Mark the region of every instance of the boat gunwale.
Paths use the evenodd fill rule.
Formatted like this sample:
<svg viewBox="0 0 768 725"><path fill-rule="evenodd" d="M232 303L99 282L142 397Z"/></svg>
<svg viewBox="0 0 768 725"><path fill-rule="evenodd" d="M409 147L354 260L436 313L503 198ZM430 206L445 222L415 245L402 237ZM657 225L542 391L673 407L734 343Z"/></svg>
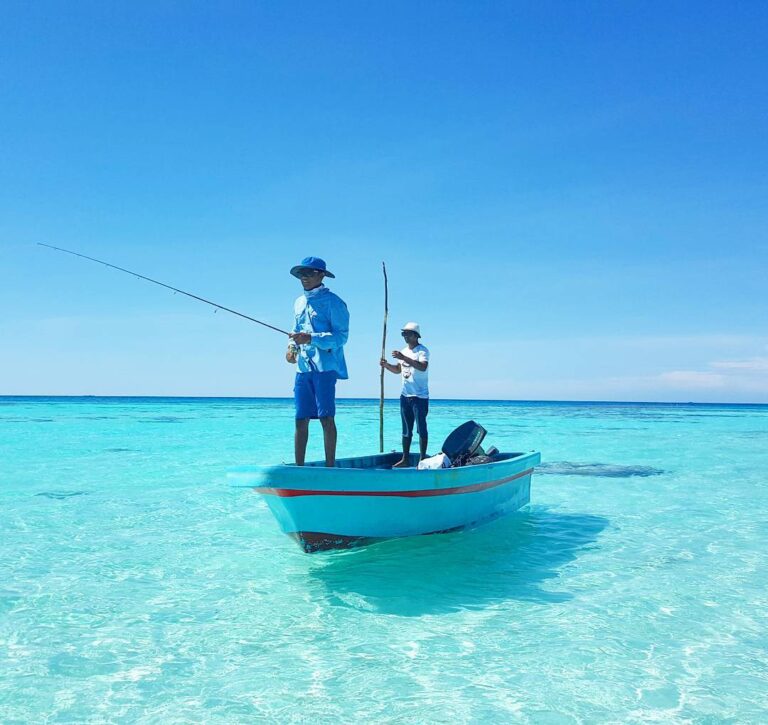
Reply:
<svg viewBox="0 0 768 725"><path fill-rule="evenodd" d="M314 466L297 466L293 464L276 464L261 466L247 466L230 469L229 478L245 477L253 479L246 483L231 483L232 487L249 488L258 493L266 494L275 489L323 489L327 487L328 492L352 489L361 486L360 492L387 491L391 492L448 488L497 480L526 469L534 469L540 462L540 451L530 451L505 460L455 468L419 470L414 467L393 469L379 468L357 468Z"/></svg>

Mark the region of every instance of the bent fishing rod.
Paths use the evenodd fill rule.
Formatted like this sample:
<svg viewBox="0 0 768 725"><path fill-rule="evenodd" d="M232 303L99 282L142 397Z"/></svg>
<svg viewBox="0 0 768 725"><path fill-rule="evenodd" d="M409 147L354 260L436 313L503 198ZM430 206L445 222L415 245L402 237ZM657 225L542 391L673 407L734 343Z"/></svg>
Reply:
<svg viewBox="0 0 768 725"><path fill-rule="evenodd" d="M286 335L290 337L290 333L237 311L193 294L135 272L83 254L69 250L38 242L38 245L95 262L158 285L202 302L233 314L253 322Z"/></svg>

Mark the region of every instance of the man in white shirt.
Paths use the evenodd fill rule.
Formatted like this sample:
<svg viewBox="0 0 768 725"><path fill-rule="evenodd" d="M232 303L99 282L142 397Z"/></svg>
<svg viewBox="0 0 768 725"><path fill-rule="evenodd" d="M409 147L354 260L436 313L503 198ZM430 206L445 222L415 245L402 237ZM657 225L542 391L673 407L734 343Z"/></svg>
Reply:
<svg viewBox="0 0 768 725"><path fill-rule="evenodd" d="M428 376L429 350L420 341L420 326L414 322L409 322L402 329L402 335L408 345L401 350L392 352L392 357L400 362L394 364L388 363L383 357L379 364L391 372L402 376L402 388L400 400L402 427L403 454L401 460L392 467L409 467L409 457L415 421L419 437L420 461L427 457L428 434L426 421L429 405Z"/></svg>

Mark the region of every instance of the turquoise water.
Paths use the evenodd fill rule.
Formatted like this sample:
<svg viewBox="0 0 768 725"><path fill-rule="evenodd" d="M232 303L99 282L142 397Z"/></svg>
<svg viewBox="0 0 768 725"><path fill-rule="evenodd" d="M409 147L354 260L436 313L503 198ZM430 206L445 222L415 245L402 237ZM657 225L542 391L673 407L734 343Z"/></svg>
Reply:
<svg viewBox="0 0 768 725"><path fill-rule="evenodd" d="M438 444L453 427L472 417L489 429L488 441L505 450L541 450L545 464L533 477L530 507L472 532L388 542L356 551L308 556L279 531L266 506L256 495L227 487L226 470L230 465L278 462L292 458L292 406L285 400L0 398L0 722L39 722L305 722L766 722L768 693L768 406L432 402L429 425ZM340 455L365 454L378 449L378 402L341 401L338 413ZM393 401L387 409L387 448L398 446L398 414ZM321 457L320 430L312 424L310 456Z"/></svg>

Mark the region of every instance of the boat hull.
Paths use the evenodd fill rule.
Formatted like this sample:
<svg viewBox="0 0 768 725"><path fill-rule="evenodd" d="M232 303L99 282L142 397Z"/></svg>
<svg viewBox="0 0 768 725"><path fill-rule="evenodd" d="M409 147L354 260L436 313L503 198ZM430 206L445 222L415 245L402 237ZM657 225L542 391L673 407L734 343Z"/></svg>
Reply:
<svg viewBox="0 0 768 725"><path fill-rule="evenodd" d="M338 461L338 468L326 468L318 463L300 467L286 465L235 469L232 473L236 485L248 486L263 496L283 532L293 537L306 552L350 548L385 539L439 533L471 528L521 508L529 502L532 472L541 459L538 453L524 454L500 454L503 460L486 464L433 471L418 471L414 469L391 469L391 454Z"/></svg>

